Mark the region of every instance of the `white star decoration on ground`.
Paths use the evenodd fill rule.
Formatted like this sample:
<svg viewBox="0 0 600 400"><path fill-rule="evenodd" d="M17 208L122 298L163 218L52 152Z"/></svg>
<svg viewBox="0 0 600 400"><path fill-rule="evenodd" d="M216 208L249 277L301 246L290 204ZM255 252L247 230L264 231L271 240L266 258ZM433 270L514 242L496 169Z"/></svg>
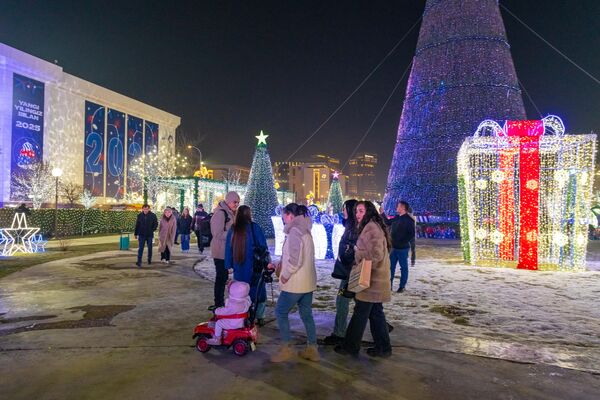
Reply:
<svg viewBox="0 0 600 400"><path fill-rule="evenodd" d="M261 129L259 136L255 136L258 140L258 145L264 144L264 145L268 144L266 142L266 138L270 135L265 135Z"/></svg>
<svg viewBox="0 0 600 400"><path fill-rule="evenodd" d="M34 253L34 247L32 243L32 240L39 230L39 228L29 228L27 225L26 215L23 213L15 213L12 223L11 228L0 228L0 235L2 238L0 242L3 246L2 251L2 256L12 256L15 252Z"/></svg>

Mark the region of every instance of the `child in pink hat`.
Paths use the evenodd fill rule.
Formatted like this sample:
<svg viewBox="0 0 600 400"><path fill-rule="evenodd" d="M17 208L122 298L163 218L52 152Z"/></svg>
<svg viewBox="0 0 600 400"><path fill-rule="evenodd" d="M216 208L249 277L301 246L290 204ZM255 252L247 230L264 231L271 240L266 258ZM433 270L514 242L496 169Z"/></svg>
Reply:
<svg viewBox="0 0 600 400"><path fill-rule="evenodd" d="M236 329L243 328L245 317L236 317L239 315L247 314L251 304L251 300L249 294L250 288L249 284L245 282L233 281L228 288L228 297L225 301L225 306L214 310L217 319L215 326L214 336L206 341L212 345L220 345L222 333L223 329Z"/></svg>

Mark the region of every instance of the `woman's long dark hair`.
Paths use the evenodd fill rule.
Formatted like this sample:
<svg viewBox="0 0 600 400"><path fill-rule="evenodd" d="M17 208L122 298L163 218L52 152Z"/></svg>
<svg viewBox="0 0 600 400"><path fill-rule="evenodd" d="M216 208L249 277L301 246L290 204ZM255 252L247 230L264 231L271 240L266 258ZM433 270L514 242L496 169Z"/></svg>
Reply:
<svg viewBox="0 0 600 400"><path fill-rule="evenodd" d="M388 250L391 248L391 238L387 227L382 217L377 210L373 203L369 201L359 201L354 208L356 212L356 210L359 205L364 205L365 209L365 214L361 222L357 225L358 234L362 233L362 231L367 224L372 221L379 225L383 231L385 237Z"/></svg>
<svg viewBox="0 0 600 400"><path fill-rule="evenodd" d="M242 205L237 208L233 225L232 243L233 253L233 261L238 264L243 264L246 254L245 253L246 244L247 228L251 225L252 221L251 208L245 205Z"/></svg>
<svg viewBox="0 0 600 400"><path fill-rule="evenodd" d="M355 199L350 199L343 202L343 207L346 211L348 218L344 222L344 226L346 230L357 230L357 222L355 212L355 208L358 201Z"/></svg>

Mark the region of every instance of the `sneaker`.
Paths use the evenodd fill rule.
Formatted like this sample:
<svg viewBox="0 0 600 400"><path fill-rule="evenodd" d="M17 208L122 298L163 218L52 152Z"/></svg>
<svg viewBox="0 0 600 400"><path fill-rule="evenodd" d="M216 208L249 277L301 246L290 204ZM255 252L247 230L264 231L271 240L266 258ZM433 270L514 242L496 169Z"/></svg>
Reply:
<svg viewBox="0 0 600 400"><path fill-rule="evenodd" d="M174 243L175 245L179 245L180 243L176 241Z"/></svg>
<svg viewBox="0 0 600 400"><path fill-rule="evenodd" d="M405 290L405 288L399 288L397 291L397 293L403 293Z"/></svg>
<svg viewBox="0 0 600 400"><path fill-rule="evenodd" d="M207 308L209 311L213 311L218 308L216 305L212 305Z"/></svg>
<svg viewBox="0 0 600 400"><path fill-rule="evenodd" d="M315 362L319 362L320 360L320 353L319 355L318 349L316 345L307 345L307 347L303 350L297 353L299 354L297 355L304 359Z"/></svg>
<svg viewBox="0 0 600 400"><path fill-rule="evenodd" d="M142 262L138 261L134 264L138 267L141 267L141 263Z"/></svg>
<svg viewBox="0 0 600 400"><path fill-rule="evenodd" d="M354 353L350 352L343 347L343 345L339 344L341 345L336 345L334 349L335 352L341 355L349 355L354 358L358 358L358 352Z"/></svg>
<svg viewBox="0 0 600 400"><path fill-rule="evenodd" d="M219 337L212 337L206 340L207 344L215 346L217 346L221 345L221 338Z"/></svg>
<svg viewBox="0 0 600 400"><path fill-rule="evenodd" d="M344 338L336 335L335 334L331 334L331 335L324 338L323 343L326 345L332 345L341 344L344 340Z"/></svg>
<svg viewBox="0 0 600 400"><path fill-rule="evenodd" d="M151 263L153 262L149 259L147 263L149 265L153 264Z"/></svg>
<svg viewBox="0 0 600 400"><path fill-rule="evenodd" d="M387 358L391 356L392 354L391 350L386 352L382 352L377 349L373 347L371 348L367 348L366 352L368 356L375 357Z"/></svg>
<svg viewBox="0 0 600 400"><path fill-rule="evenodd" d="M160 261L164 264L165 263L167 263L167 261L163 259Z"/></svg>
<svg viewBox="0 0 600 400"><path fill-rule="evenodd" d="M274 363L286 362L291 360L295 357L295 353L294 353L289 345L281 345L277 353L276 353L270 357L270 361Z"/></svg>

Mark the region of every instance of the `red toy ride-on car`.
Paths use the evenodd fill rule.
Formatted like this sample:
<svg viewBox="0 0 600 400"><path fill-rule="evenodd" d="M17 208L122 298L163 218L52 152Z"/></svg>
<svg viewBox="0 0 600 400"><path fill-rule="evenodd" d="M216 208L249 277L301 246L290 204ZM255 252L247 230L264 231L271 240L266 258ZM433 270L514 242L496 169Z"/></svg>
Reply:
<svg viewBox="0 0 600 400"><path fill-rule="evenodd" d="M233 315L219 317L215 316L209 321L198 324L195 328L193 338L196 338L196 348L199 352L206 353L213 347L226 349L232 346L234 354L241 356L246 355L250 350L254 351L256 347L256 343L258 339L258 330L254 323L248 321L248 313ZM238 329L224 329L222 336L221 345L217 346L213 346L206 341L214 336L214 325L218 319L225 318L246 318L246 326Z"/></svg>

